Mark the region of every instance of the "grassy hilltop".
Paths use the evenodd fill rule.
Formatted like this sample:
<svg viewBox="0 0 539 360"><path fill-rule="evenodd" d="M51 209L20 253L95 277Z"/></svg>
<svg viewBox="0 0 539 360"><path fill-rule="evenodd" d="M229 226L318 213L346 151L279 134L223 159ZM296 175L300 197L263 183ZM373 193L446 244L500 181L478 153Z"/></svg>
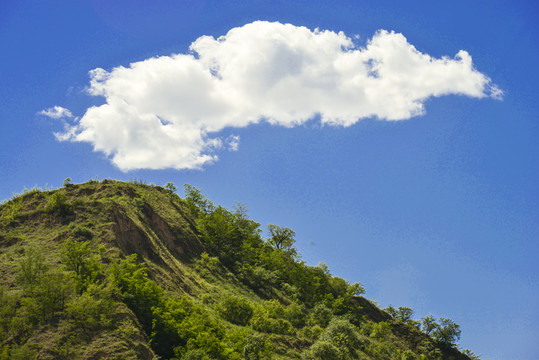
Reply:
<svg viewBox="0 0 539 360"><path fill-rule="evenodd" d="M404 359L473 359L477 357L467 350L460 353L455 343L461 333L459 327L449 319L426 317L420 321L412 320L412 309L402 307L382 310L363 297L364 290L360 283L351 284L331 274L324 264L315 267L307 266L300 258L294 246L294 231L270 224L270 239L262 239L260 224L250 219L241 205L232 210L214 204L203 196L198 189L187 185L185 200L179 197L170 183L165 187L108 180L95 181L74 185L67 180L64 187L55 191L27 190L0 205L0 359L102 359Z"/></svg>

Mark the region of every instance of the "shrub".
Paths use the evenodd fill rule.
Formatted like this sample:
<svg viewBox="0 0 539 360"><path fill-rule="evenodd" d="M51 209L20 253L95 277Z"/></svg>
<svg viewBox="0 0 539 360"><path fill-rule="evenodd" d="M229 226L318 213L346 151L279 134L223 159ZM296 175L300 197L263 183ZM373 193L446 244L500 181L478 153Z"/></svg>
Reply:
<svg viewBox="0 0 539 360"><path fill-rule="evenodd" d="M36 325L50 319L57 313L63 311L68 300L73 293L73 285L69 278L62 272L47 272L40 275L39 282L30 287L25 287L24 296L20 299L18 307L10 324L10 332L19 336L29 335Z"/></svg>
<svg viewBox="0 0 539 360"><path fill-rule="evenodd" d="M332 310L333 314L338 315L345 315L350 309L350 304L348 300L342 297L339 297L333 301L331 305Z"/></svg>
<svg viewBox="0 0 539 360"><path fill-rule="evenodd" d="M273 318L265 317L263 313L259 313L251 319L251 324L254 329L261 332L287 335L291 335L294 333L293 328L290 322L284 319L278 318L277 319Z"/></svg>
<svg viewBox="0 0 539 360"><path fill-rule="evenodd" d="M17 197L6 203L0 203L0 205L3 205L2 214L0 218L0 225L6 225L12 222L18 215L22 207L22 197Z"/></svg>
<svg viewBox="0 0 539 360"><path fill-rule="evenodd" d="M424 340L419 346L418 348L421 352L422 353L421 358L424 359L429 359L439 360L442 358L442 354L440 350L441 349L436 348L432 342Z"/></svg>
<svg viewBox="0 0 539 360"><path fill-rule="evenodd" d="M143 208L145 204L143 199L136 197L134 199L133 197L132 203L134 207L140 210L143 209Z"/></svg>
<svg viewBox="0 0 539 360"><path fill-rule="evenodd" d="M93 236L93 234L91 230L84 226L81 226L74 223L71 224L71 225L73 237L77 239L80 239L91 240Z"/></svg>
<svg viewBox="0 0 539 360"><path fill-rule="evenodd" d="M278 282L278 274L265 268L261 266L245 266L244 268L245 272L244 276L246 279L253 287L258 289L263 288L269 288L275 286Z"/></svg>
<svg viewBox="0 0 539 360"><path fill-rule="evenodd" d="M285 314L285 308L278 300L272 299L274 300L268 300L263 303L263 307L267 312L268 317L273 318L284 318Z"/></svg>
<svg viewBox="0 0 539 360"><path fill-rule="evenodd" d="M12 320L9 328L10 333L15 334L24 338L29 336L35 327L41 320L39 315L40 313L38 301L31 297L22 297L19 302L19 306L16 311L15 315Z"/></svg>
<svg viewBox="0 0 539 360"><path fill-rule="evenodd" d="M35 249L30 247L25 249L25 255L20 259L17 277L18 282L24 287L28 289L32 289L38 282L47 269L47 267L44 262L44 256Z"/></svg>
<svg viewBox="0 0 539 360"><path fill-rule="evenodd" d="M60 252L62 262L67 269L67 270L75 272L75 278L77 281L77 286L79 293L83 292L89 284L94 283L101 279L103 276L103 265L97 259L92 250L88 241L77 241L70 237L66 241Z"/></svg>
<svg viewBox="0 0 539 360"><path fill-rule="evenodd" d="M356 327L351 324L348 320L342 319L333 319L320 337L319 341L324 342L328 342L334 345L338 349L341 359L357 359L357 351L364 347L364 341L359 336Z"/></svg>
<svg viewBox="0 0 539 360"><path fill-rule="evenodd" d="M377 323L372 326L372 330L369 336L377 339L382 339L386 337L392 333L389 323L385 322L380 322L378 323Z"/></svg>
<svg viewBox="0 0 539 360"><path fill-rule="evenodd" d="M71 205L67 203L67 197L61 192L58 191L53 193L50 197L47 205L45 209L46 212L62 216L68 215L73 212Z"/></svg>
<svg viewBox="0 0 539 360"><path fill-rule="evenodd" d="M5 289L3 285L0 285L0 343L4 342L5 339L7 339L10 329L11 325L11 321L16 311L17 307L18 297L11 294Z"/></svg>
<svg viewBox="0 0 539 360"><path fill-rule="evenodd" d="M251 319L253 315L254 310L252 305L246 298L239 296L227 296L216 305L216 309L219 314L226 320L232 323L240 325L247 325Z"/></svg>
<svg viewBox="0 0 539 360"><path fill-rule="evenodd" d="M324 329L318 325L313 325L315 326L307 326L298 331L298 336L304 337L313 340L317 340L320 336Z"/></svg>
<svg viewBox="0 0 539 360"><path fill-rule="evenodd" d="M89 331L95 330L106 327L111 324L112 316L114 312L114 301L112 296L114 291L113 285L101 286L92 283L82 295L70 301L67 307L66 311L68 315L79 328Z"/></svg>
<svg viewBox="0 0 539 360"><path fill-rule="evenodd" d="M305 360L319 360L336 359L340 359L340 354L338 348L328 341L318 341L310 347L303 355L302 358Z"/></svg>
<svg viewBox="0 0 539 360"><path fill-rule="evenodd" d="M210 359L225 359L224 354L229 350L223 340L225 333L224 327L202 307L183 297L165 296L164 302L152 308L154 318L152 326L151 339L152 347L157 354L163 358L170 358L174 356L182 359L186 357L196 359L199 354L204 354Z"/></svg>
<svg viewBox="0 0 539 360"><path fill-rule="evenodd" d="M37 317L41 320L46 320L52 317L57 312L63 311L69 298L73 295L74 289L73 283L65 273L57 271L46 273L41 279L38 285L34 286L31 296L35 300L37 305L35 309L37 312Z"/></svg>
<svg viewBox="0 0 539 360"><path fill-rule="evenodd" d="M397 347L393 343L389 342L370 342L367 352L369 352L372 357L376 359L399 359L401 355ZM432 358L428 357L424 360L442 360L438 358Z"/></svg>
<svg viewBox="0 0 539 360"><path fill-rule="evenodd" d="M72 179L69 177L67 177L63 182L63 186L66 188L71 187L73 186Z"/></svg>
<svg viewBox="0 0 539 360"><path fill-rule="evenodd" d="M183 360L211 360L211 359L203 350L199 349L195 349L185 352L181 358Z"/></svg>
<svg viewBox="0 0 539 360"><path fill-rule="evenodd" d="M322 327L326 327L329 323L331 319L332 315L332 311L323 304L317 304L313 309L310 315L310 323L319 325Z"/></svg>
<svg viewBox="0 0 539 360"><path fill-rule="evenodd" d="M186 348L186 354L193 353L195 350L198 354L204 354L201 360L220 359L224 359L226 358L224 354L226 352L225 345L221 340L219 335L209 329L196 329L195 336L190 338L187 342ZM193 359L197 359L197 357L192 357ZM185 358L185 354L181 358Z"/></svg>
<svg viewBox="0 0 539 360"><path fill-rule="evenodd" d="M293 302L285 308L284 316L286 320L290 321L293 326L297 328L304 327L306 320L305 308L301 303Z"/></svg>
<svg viewBox="0 0 539 360"><path fill-rule="evenodd" d="M402 352L401 352L400 356L400 360L415 360L416 358L416 354L410 350L409 349Z"/></svg>
<svg viewBox="0 0 539 360"><path fill-rule="evenodd" d="M23 360L36 358L36 357L38 350L36 344L27 343L19 346L15 345L14 345L11 351L10 358L12 360Z"/></svg>
<svg viewBox="0 0 539 360"><path fill-rule="evenodd" d="M245 360L253 360L270 359L272 352L271 346L266 339L262 336L258 334L249 334L245 340L245 344L243 352L243 356Z"/></svg>
<svg viewBox="0 0 539 360"><path fill-rule="evenodd" d="M196 261L195 265L198 269L205 268L211 271L216 271L219 269L220 263L219 258L210 256L207 252L203 252L201 255L200 259Z"/></svg>
<svg viewBox="0 0 539 360"><path fill-rule="evenodd" d="M289 283L284 282L281 284L281 288L284 293L291 298L295 300L299 299L300 295L300 294L297 287L289 284Z"/></svg>

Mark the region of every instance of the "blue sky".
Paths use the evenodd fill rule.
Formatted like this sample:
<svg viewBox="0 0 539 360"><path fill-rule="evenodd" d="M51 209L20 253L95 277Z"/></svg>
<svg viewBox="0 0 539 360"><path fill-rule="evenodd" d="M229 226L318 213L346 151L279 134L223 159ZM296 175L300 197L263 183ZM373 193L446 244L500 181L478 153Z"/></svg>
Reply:
<svg viewBox="0 0 539 360"><path fill-rule="evenodd" d="M265 225L272 222L296 230L298 247L307 263L327 262L333 274L364 284L369 298L384 306L410 306L418 318L430 313L454 319L463 328L460 344L487 359L535 359L539 357L539 212L538 5L530 1L449 2L395 1L375 2L285 1L163 1L158 3L138 1L5 1L0 2L0 199L6 199L26 186L60 186L67 176L80 183L94 177L196 185L214 202L231 207L236 200L246 203L251 217ZM463 49L473 61L466 66L466 55L454 58Z"/></svg>

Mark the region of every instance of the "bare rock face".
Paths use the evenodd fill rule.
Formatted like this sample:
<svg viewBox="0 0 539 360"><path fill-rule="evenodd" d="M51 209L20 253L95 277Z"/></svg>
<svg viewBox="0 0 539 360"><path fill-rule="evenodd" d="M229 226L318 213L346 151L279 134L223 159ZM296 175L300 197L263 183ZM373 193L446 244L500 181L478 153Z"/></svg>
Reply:
<svg viewBox="0 0 539 360"><path fill-rule="evenodd" d="M162 254L168 252L173 256L182 261L188 261L200 255L204 250L203 246L198 237L192 232L190 228L181 228L177 226L170 225L158 214L153 209L150 205L145 204L142 212L143 216L142 222L137 223L118 207L114 208L112 214L113 224L113 228L118 247L127 255L135 253L156 263L163 265Z"/></svg>
<svg viewBox="0 0 539 360"><path fill-rule="evenodd" d="M113 209L113 223L114 221L113 229L115 234L118 247L120 248L125 255L130 255L135 253L144 258L150 259L154 262L160 262L160 258L157 254L151 240L143 230L138 227L136 223L118 208Z"/></svg>
<svg viewBox="0 0 539 360"><path fill-rule="evenodd" d="M186 227L182 228L174 225L170 225L149 205L145 203L144 211L150 228L172 254L183 261L188 261L195 257L199 257L204 250L202 245L199 239L190 228Z"/></svg>

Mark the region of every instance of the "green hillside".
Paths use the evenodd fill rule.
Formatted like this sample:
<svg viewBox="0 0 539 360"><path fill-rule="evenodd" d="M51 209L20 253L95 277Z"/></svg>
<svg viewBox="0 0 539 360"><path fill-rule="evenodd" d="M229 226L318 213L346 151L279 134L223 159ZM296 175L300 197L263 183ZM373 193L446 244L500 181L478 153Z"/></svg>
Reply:
<svg viewBox="0 0 539 360"><path fill-rule="evenodd" d="M470 351L458 352L456 342L460 334L460 328L449 319L427 317L419 321L412 319L412 310L404 307L382 310L361 295L365 292L360 283L351 284L332 274L324 263L312 268L302 261L294 245L294 231L275 225L269 225L270 239L262 238L260 224L248 218L245 208L240 204L235 209L227 209L206 199L197 188L186 185L184 200L179 197L170 183L164 188L157 186L105 180L75 185L66 180L64 188L52 191L26 190L0 206L0 359L155 359L472 359L477 358Z"/></svg>

